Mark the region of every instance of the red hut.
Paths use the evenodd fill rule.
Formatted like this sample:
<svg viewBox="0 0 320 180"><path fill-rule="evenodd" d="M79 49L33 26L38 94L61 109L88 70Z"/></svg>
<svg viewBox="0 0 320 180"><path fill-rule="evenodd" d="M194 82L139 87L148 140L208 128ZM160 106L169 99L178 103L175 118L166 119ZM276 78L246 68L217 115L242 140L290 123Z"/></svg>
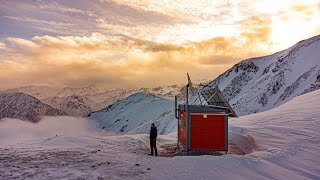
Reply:
<svg viewBox="0 0 320 180"><path fill-rule="evenodd" d="M181 104L178 107L176 104L176 117L178 120L178 143L182 144L185 148L187 152L194 151L225 151L227 154L228 148L228 117L238 117L224 97L218 88L215 88L208 88L199 92L199 93L195 95L200 102L200 105L192 105Z"/></svg>

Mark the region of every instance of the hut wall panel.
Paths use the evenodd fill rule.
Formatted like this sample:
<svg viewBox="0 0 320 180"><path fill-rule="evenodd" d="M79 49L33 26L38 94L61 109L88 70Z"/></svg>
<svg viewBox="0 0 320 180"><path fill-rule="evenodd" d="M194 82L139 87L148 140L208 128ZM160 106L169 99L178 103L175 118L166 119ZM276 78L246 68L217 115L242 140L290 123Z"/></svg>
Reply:
<svg viewBox="0 0 320 180"><path fill-rule="evenodd" d="M181 143L185 146L186 146L186 129L187 131L186 126L186 113L182 111L177 112L179 113L178 126L178 138Z"/></svg>
<svg viewBox="0 0 320 180"><path fill-rule="evenodd" d="M191 147L190 145L191 150L225 150L225 122L224 115L212 115L208 114L206 119L203 116L203 114L191 114L191 137L190 141Z"/></svg>

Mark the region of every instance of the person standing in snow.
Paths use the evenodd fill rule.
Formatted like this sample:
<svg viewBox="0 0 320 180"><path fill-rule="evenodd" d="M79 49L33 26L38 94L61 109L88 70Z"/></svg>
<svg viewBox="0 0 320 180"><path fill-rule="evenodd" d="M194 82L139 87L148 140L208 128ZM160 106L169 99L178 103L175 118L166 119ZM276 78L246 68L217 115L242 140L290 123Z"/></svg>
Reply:
<svg viewBox="0 0 320 180"><path fill-rule="evenodd" d="M157 137L157 129L154 123L151 124L150 133L150 138L149 136L150 140L150 144L151 154L148 155L153 155L153 148L155 152L155 156L159 155L157 153L156 141Z"/></svg>

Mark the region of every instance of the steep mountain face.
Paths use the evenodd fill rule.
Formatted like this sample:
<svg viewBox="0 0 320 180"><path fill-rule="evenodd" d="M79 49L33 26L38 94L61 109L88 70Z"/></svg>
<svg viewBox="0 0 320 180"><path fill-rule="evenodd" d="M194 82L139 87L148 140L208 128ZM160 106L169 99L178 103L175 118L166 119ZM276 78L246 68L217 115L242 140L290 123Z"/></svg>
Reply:
<svg viewBox="0 0 320 180"><path fill-rule="evenodd" d="M155 95L166 98L170 99L174 99L175 95L178 95L178 97L181 93L181 89L184 87L180 85L171 85L169 86L160 86L153 88L142 88L137 90L139 91Z"/></svg>
<svg viewBox="0 0 320 180"><path fill-rule="evenodd" d="M2 93L4 94L0 94L0 119L3 118L17 118L34 122L38 122L40 120L41 116L56 116L67 115L66 113L60 110L54 108L48 105L43 103L39 100L29 95L27 95L23 93Z"/></svg>
<svg viewBox="0 0 320 180"><path fill-rule="evenodd" d="M110 132L121 133L128 133L132 131L138 127L148 124L154 120L164 112L171 110L175 106L173 101L149 94L140 92L132 95L127 98L116 103L102 110L90 113L86 117L99 123L102 128Z"/></svg>
<svg viewBox="0 0 320 180"><path fill-rule="evenodd" d="M94 95L103 92L103 89L99 88L94 85L89 85L91 86L79 88L75 88L67 87L60 90L55 96L60 98L61 97L66 97L74 95L87 96Z"/></svg>
<svg viewBox="0 0 320 180"><path fill-rule="evenodd" d="M245 60L237 64L214 80L208 84L208 86L203 89L218 86L230 103L235 109L239 115L245 115L271 109L280 105L290 100L296 96L319 89L320 89L320 35L309 39L301 41L295 45L285 50L269 56L262 57Z"/></svg>
<svg viewBox="0 0 320 180"><path fill-rule="evenodd" d="M68 115L73 116L81 116L86 115L94 110L95 110L95 104L88 98L84 96L76 95L70 95L72 96L62 97L55 97L43 100L45 103L49 104L53 107L59 109L64 110Z"/></svg>

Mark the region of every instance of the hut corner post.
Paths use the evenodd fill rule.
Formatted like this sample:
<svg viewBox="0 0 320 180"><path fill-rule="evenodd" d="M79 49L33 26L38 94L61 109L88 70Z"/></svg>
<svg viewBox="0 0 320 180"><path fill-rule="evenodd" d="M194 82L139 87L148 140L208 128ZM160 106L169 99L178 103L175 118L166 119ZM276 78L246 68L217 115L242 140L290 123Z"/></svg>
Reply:
<svg viewBox="0 0 320 180"><path fill-rule="evenodd" d="M177 96L175 96L175 118L179 121L178 111L178 107ZM178 132L177 134L177 149L180 149L179 138Z"/></svg>
<svg viewBox="0 0 320 180"><path fill-rule="evenodd" d="M186 149L187 155L189 155L190 145L190 120L188 106L189 90L188 90L190 85L189 82L186 86L186 102L185 104L186 108L185 106L186 116L186 129L187 127L186 136L187 136L186 139Z"/></svg>

